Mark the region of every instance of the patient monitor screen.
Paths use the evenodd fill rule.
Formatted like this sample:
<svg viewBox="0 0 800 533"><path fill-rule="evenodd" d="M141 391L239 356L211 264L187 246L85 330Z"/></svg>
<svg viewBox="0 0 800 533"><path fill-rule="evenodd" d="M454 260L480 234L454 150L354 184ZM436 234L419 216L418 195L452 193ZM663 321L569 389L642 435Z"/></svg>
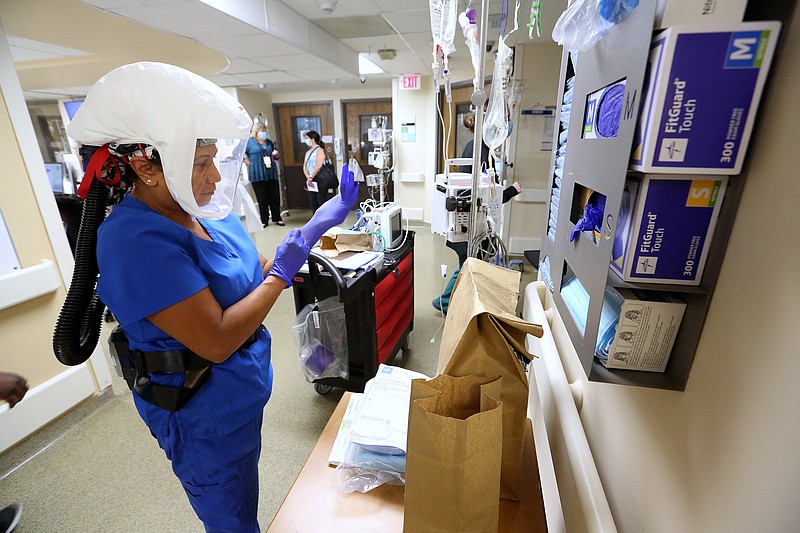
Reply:
<svg viewBox="0 0 800 533"><path fill-rule="evenodd" d="M401 212L399 211L391 217L391 239L393 243L400 239L402 234Z"/></svg>

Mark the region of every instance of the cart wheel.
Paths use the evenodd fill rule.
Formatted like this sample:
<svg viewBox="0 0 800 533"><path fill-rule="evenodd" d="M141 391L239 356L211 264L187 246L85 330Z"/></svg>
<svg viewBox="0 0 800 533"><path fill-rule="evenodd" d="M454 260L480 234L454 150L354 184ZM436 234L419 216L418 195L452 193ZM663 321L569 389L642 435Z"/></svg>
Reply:
<svg viewBox="0 0 800 533"><path fill-rule="evenodd" d="M317 393L321 395L326 395L330 393L332 391L333 387L332 385L328 385L320 383L315 383L314 388Z"/></svg>

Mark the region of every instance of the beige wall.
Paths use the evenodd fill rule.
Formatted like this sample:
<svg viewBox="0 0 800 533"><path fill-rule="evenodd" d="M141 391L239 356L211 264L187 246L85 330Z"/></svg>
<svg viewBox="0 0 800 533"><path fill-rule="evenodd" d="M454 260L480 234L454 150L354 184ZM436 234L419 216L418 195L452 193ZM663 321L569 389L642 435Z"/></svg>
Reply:
<svg viewBox="0 0 800 533"><path fill-rule="evenodd" d="M0 453L37 430L99 390L111 384L109 364L98 346L87 363L69 368L58 363L52 351L52 339L55 322L65 295L66 280L71 280L74 263L61 220L45 170L42 157L3 29L0 24L0 137L5 141L0 146L0 157L4 171L0 178L0 205L21 262L22 270L4 275L0 284L5 308L0 313L0 369L19 373L27 378L30 388L23 402L12 410L0 404Z"/></svg>
<svg viewBox="0 0 800 533"><path fill-rule="evenodd" d="M800 196L800 152L797 148L797 125L800 121L800 108L793 103L800 81L800 20L797 9L779 55L760 112L759 125L750 146L747 181L708 317L685 392L671 392L593 383L586 387L582 417L619 530L630 532L800 531L800 461L797 454L800 447L800 326L800 236L797 219L797 200ZM576 359L570 359L570 378L583 376Z"/></svg>
<svg viewBox="0 0 800 533"><path fill-rule="evenodd" d="M52 335L56 319L66 291L63 287L58 291L0 311L0 370L16 372L26 376L31 386L39 385L63 371L64 367L57 362L52 351ZM5 139L0 145L0 159L3 163L3 173L0 177L0 206L23 268L35 265L46 259L57 262L45 228L39 208L7 108L5 95L0 95L0 138Z"/></svg>
<svg viewBox="0 0 800 533"><path fill-rule="evenodd" d="M516 64L515 78L525 79L523 97L515 112L512 136L516 134L511 160L514 164L512 181L518 181L523 189L548 189L552 151L542 151L541 146L546 119L542 116L521 114L522 109L539 109L557 104L559 91L558 84L561 59L561 47L552 42L522 45L516 48L518 57L523 59ZM527 249L538 249L540 240L544 234L548 208L547 203L520 202L521 196L509 202L506 219L508 225L507 246L514 254ZM557 124L553 128L558 131Z"/></svg>
<svg viewBox="0 0 800 533"><path fill-rule="evenodd" d="M269 133L271 139L276 141L276 134L275 123L273 118L272 99L271 94L244 89L237 89L235 96L242 105L252 117L258 113L262 113L267 117Z"/></svg>
<svg viewBox="0 0 800 533"><path fill-rule="evenodd" d="M401 200L401 205L407 212L408 217L414 219L421 219L429 223L431 219L432 201L435 175L437 147L436 130L438 118L435 101L432 76L422 76L420 90L400 90L397 80L393 80L393 115L394 129L396 197ZM416 142L402 142L400 134L401 121L410 120L410 115L414 115L416 127ZM401 173L423 173L425 182L400 182Z"/></svg>

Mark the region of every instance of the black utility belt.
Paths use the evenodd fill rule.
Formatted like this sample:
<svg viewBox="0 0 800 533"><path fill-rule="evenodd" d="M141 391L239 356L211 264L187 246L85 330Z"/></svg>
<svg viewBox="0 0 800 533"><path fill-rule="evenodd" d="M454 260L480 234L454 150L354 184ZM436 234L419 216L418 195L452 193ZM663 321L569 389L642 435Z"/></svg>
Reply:
<svg viewBox="0 0 800 533"><path fill-rule="evenodd" d="M177 411L185 405L208 379L213 362L203 358L188 349L165 351L144 352L140 350L130 350L127 339L121 326L117 326L109 337L110 352L118 375L124 378L130 389L135 390L143 400L157 407L171 411ZM152 383L149 377L149 373L186 373L183 387L173 387ZM264 328L263 324L247 338L239 349L249 346L257 340L259 332Z"/></svg>

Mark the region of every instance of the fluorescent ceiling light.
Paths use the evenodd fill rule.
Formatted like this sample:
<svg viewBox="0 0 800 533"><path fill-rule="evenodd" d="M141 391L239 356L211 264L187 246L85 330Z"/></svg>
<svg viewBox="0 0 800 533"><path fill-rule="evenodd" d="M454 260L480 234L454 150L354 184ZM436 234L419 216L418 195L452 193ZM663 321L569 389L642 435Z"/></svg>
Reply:
<svg viewBox="0 0 800 533"><path fill-rule="evenodd" d="M371 61L364 53L359 53L359 75L370 74L375 74L384 73L384 70Z"/></svg>

